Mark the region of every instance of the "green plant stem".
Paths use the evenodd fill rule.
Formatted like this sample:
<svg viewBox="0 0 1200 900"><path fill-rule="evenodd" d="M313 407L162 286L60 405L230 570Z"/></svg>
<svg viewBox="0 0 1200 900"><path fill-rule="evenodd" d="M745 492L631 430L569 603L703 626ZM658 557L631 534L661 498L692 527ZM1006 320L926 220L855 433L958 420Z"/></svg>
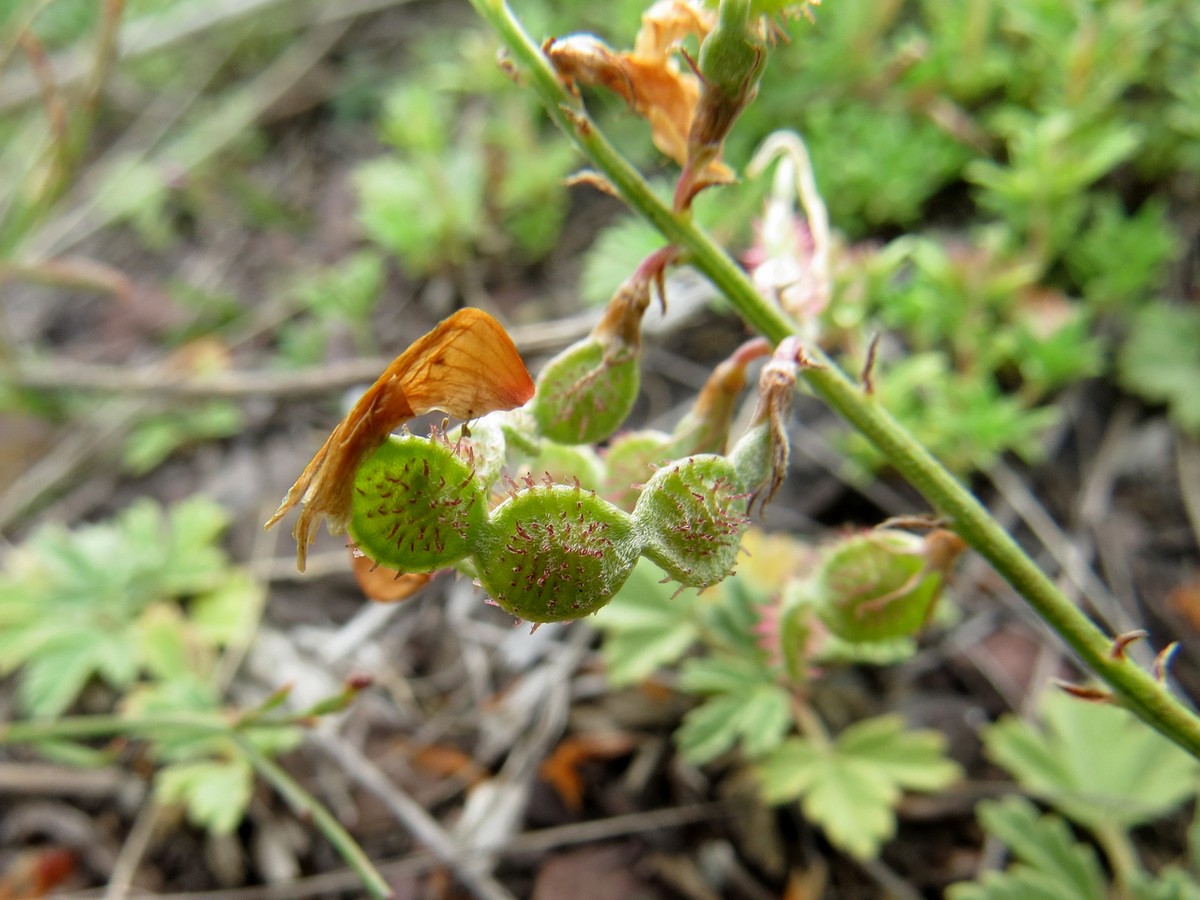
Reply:
<svg viewBox="0 0 1200 900"><path fill-rule="evenodd" d="M272 785L296 810L309 816L346 862L357 874L371 897L388 898L394 894L362 849L329 811L234 726L211 717L174 716L133 718L116 715L97 715L38 720L18 721L0 724L0 744L33 743L54 740L78 740L122 735L143 737L164 732L191 732L228 738L235 744L261 777ZM290 727L293 721L258 720L252 723L255 728L279 724Z"/></svg>
<svg viewBox="0 0 1200 900"><path fill-rule="evenodd" d="M1127 832L1117 824L1109 822L1093 825L1092 831L1104 851L1112 871L1115 884L1115 897L1119 900L1124 900L1130 896L1130 887L1134 878L1141 870L1136 851Z"/></svg>
<svg viewBox="0 0 1200 900"><path fill-rule="evenodd" d="M389 898L395 895L363 850L324 805L309 793L284 770L259 750L242 734L235 732L231 736L258 773L297 811L311 817L316 826L358 876L370 895L375 898Z"/></svg>
<svg viewBox="0 0 1200 900"><path fill-rule="evenodd" d="M118 735L143 737L160 732L194 732L202 734L224 735L230 731L228 726L210 717L173 715L140 719L114 715L95 715L47 719L22 720L0 724L0 745L103 738Z"/></svg>
<svg viewBox="0 0 1200 900"><path fill-rule="evenodd" d="M831 747L832 743L829 733L824 724L805 698L797 696L793 696L791 705L793 718L801 734L809 740L814 746L823 751L827 750Z"/></svg>
<svg viewBox="0 0 1200 900"><path fill-rule="evenodd" d="M1200 759L1200 719L1168 691L1165 685L1124 657L1113 657L1113 641L1066 598L968 491L875 400L836 366L818 347L806 349L813 364L802 373L813 390L876 446L962 538L982 555L1115 693L1123 704L1160 732ZM503 0L471 0L476 10L498 33L524 76L530 80L554 119L630 206L647 219L726 295L748 324L775 343L796 332L795 323L758 293L744 272L687 214L676 214L658 199L637 170L602 135L576 98L565 88L539 48L524 31Z"/></svg>

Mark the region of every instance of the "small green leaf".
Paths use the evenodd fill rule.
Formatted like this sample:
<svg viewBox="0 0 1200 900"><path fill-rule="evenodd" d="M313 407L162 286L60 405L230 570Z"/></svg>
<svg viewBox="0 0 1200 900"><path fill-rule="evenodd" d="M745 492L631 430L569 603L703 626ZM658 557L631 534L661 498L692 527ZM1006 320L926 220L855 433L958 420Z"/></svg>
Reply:
<svg viewBox="0 0 1200 900"><path fill-rule="evenodd" d="M253 781L253 772L250 764L240 757L229 761L211 760L171 764L160 770L155 779L156 798L163 804L181 803L185 806L189 821L215 834L228 834L241 822L250 800Z"/></svg>
<svg viewBox="0 0 1200 900"><path fill-rule="evenodd" d="M790 697L783 689L773 685L758 685L746 691L718 695L705 701L686 715L676 737L681 753L690 761L698 764L709 761L732 748L739 739L746 754L752 758L769 752L781 743L791 724Z"/></svg>
<svg viewBox="0 0 1200 900"><path fill-rule="evenodd" d="M865 859L877 855L881 844L895 835L896 823L893 808L900 796L900 790L884 773L870 765L835 755L825 759L820 774L802 800L802 809L806 818L822 827L832 843L858 858Z"/></svg>
<svg viewBox="0 0 1200 900"><path fill-rule="evenodd" d="M926 731L905 731L900 717L886 716L861 722L845 730L834 742L824 746L803 738L788 740L758 763L756 770L766 801L776 804L800 799L804 816L824 829L832 843L860 859L877 855L880 845L894 834L896 826L894 808L904 788L931 790L942 789L962 775L957 765L945 758L941 735Z"/></svg>
<svg viewBox="0 0 1200 900"><path fill-rule="evenodd" d="M41 645L21 671L18 693L22 705L34 717L53 717L61 714L73 703L89 680L102 667L107 668L114 687L123 687L131 681L136 665L137 655L132 633L108 634L83 628L64 629Z"/></svg>
<svg viewBox="0 0 1200 900"><path fill-rule="evenodd" d="M262 584L258 582L244 569L230 570L227 578L217 587L198 596L189 605L190 618L209 642L215 646L222 646L239 639L247 637L257 625L265 594Z"/></svg>
<svg viewBox="0 0 1200 900"><path fill-rule="evenodd" d="M892 715L874 718L852 725L839 735L838 746L841 753L870 764L882 772L897 785L908 790L933 791L943 789L962 776L962 772L958 765L945 757L945 739L940 733L929 730L907 731L902 717Z"/></svg>
<svg viewBox="0 0 1200 900"><path fill-rule="evenodd" d="M189 648L186 634L187 624L177 608L161 604L149 608L139 621L139 655L148 671L155 677L167 680L184 676L189 672L192 654Z"/></svg>
<svg viewBox="0 0 1200 900"><path fill-rule="evenodd" d="M774 684L774 676L769 669L750 658L729 656L708 656L688 661L681 671L680 686L686 691L700 695L723 693L744 693L763 685Z"/></svg>
<svg viewBox="0 0 1200 900"><path fill-rule="evenodd" d="M695 599L689 596L676 596L673 587L659 583L662 572L652 563L644 559L639 562L626 583L609 604L595 614L592 621L604 634L603 652L608 680L614 685L632 684L647 679L656 669L678 661L699 638L699 629L694 615Z"/></svg>
<svg viewBox="0 0 1200 900"><path fill-rule="evenodd" d="M1147 873L1137 873L1130 879L1129 892L1131 900L1200 900L1200 884L1184 871L1174 866L1165 868L1159 872L1157 877L1152 877Z"/></svg>
<svg viewBox="0 0 1200 900"><path fill-rule="evenodd" d="M1200 763L1122 708L1080 701L1056 691L1043 696L1040 728L1009 716L987 729L983 737L988 756L1011 773L1024 788L1074 820L1090 828L1133 827L1167 814L1196 794Z"/></svg>
<svg viewBox="0 0 1200 900"><path fill-rule="evenodd" d="M1054 815L1039 816L1036 809L1026 800L1013 797L998 801L983 801L977 808L978 817L988 833L1007 844L1013 852L1014 862L1005 872L986 872L978 882L954 884L947 892L949 900L1092 900L1104 900L1108 897L1103 871L1093 850L1087 845L1075 842L1065 822Z"/></svg>
<svg viewBox="0 0 1200 900"><path fill-rule="evenodd" d="M1193 307L1171 306L1160 303L1143 308L1135 317L1131 334L1119 352L1118 371L1124 385L1149 400L1168 404L1172 420L1182 429L1193 434L1200 434L1200 339L1200 310Z"/></svg>
<svg viewBox="0 0 1200 900"><path fill-rule="evenodd" d="M794 738L788 740L763 760L757 764L756 769L764 799L769 803L777 805L799 799L808 792L821 773L823 753L808 739Z"/></svg>

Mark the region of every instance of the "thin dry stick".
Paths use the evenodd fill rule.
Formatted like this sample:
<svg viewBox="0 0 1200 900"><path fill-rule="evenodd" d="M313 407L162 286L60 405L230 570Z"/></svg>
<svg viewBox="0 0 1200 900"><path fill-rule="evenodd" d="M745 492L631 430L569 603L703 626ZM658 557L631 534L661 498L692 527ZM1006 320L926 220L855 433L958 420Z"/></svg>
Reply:
<svg viewBox="0 0 1200 900"><path fill-rule="evenodd" d="M103 895L104 900L124 900L128 895L138 868L150 845L159 824L163 809L150 797L144 803L138 813L117 857Z"/></svg>
<svg viewBox="0 0 1200 900"><path fill-rule="evenodd" d="M201 376L173 373L160 366L133 367L83 363L60 358L53 360L28 360L0 371L12 385L30 390L72 390L129 395L150 395L161 398L234 399L261 396L291 398L334 394L352 386L375 380L390 361L380 356L288 371L239 371L217 372ZM546 323L515 327L509 330L514 342L523 354L539 353L559 348L587 334L595 320L595 314L584 314Z"/></svg>
<svg viewBox="0 0 1200 900"><path fill-rule="evenodd" d="M69 139L66 104L59 86L54 76L53 67L47 55L43 44L32 31L24 31L18 39L18 43L24 52L36 81L41 96L44 113L56 147L65 147Z"/></svg>
<svg viewBox="0 0 1200 900"><path fill-rule="evenodd" d="M208 121L206 131L189 131L190 140L174 141L163 153L170 153L171 163L186 172L192 171L242 135L258 120L259 116L319 62L352 25L353 19L347 18L315 29L287 50L248 85L235 95L227 98L213 118ZM101 208L94 198L87 206L87 215L69 220L69 224L45 228L28 242L26 258L38 260L56 256L109 223L117 213L117 208Z"/></svg>
<svg viewBox="0 0 1200 900"><path fill-rule="evenodd" d="M591 843L650 832L660 832L726 817L732 812L729 804L716 802L697 804L636 813L530 831L516 836L495 849L510 857L540 853L563 847ZM237 889L156 894L129 893L129 900L262 900L299 900L306 897L352 890L361 883L357 875L349 869L341 869L284 883ZM423 850L377 863L379 870L393 880L423 873L442 865L442 860L430 851Z"/></svg>
<svg viewBox="0 0 1200 900"><path fill-rule="evenodd" d="M1034 495L1025 482L1004 461L998 461L988 472L989 479L1034 533L1056 563L1065 579L1090 601L1099 619L1117 634L1133 631L1138 627L1123 606L1089 565L1078 542L1071 539ZM1152 654L1142 652L1139 660L1144 666L1150 663Z"/></svg>
<svg viewBox="0 0 1200 900"><path fill-rule="evenodd" d="M459 846L454 840L428 812L408 794L401 789L365 756L345 741L331 734L318 731L312 735L313 742L324 752L338 762L347 775L379 799L418 841L429 847L436 857L454 870L461 881L483 900L512 900L512 895L489 873L480 869L477 851Z"/></svg>
<svg viewBox="0 0 1200 900"><path fill-rule="evenodd" d="M143 16L122 25L116 39L117 59L121 62L137 59L186 43L214 30L260 14L270 13L277 6L296 6L295 0L199 0L185 4L168 14ZM95 56L85 48L74 48L54 57L53 63L64 88L77 86L88 78ZM319 20L327 22L342 18L353 18L410 0L348 0L337 4L321 4L316 7ZM0 86L0 114L30 102L38 96L36 80L27 72L6 79ZM53 0L43 0L41 7L49 6ZM31 22L36 16L36 11L26 18Z"/></svg>

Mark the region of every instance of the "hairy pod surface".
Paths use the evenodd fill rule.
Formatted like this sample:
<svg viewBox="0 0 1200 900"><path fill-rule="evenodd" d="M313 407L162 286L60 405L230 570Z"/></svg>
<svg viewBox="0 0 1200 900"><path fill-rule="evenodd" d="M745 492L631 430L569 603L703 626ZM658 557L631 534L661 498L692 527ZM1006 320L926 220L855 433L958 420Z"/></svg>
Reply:
<svg viewBox="0 0 1200 900"><path fill-rule="evenodd" d="M539 376L532 408L539 430L543 436L561 444L592 444L608 438L623 424L634 406L640 385L640 356L636 348L604 343L592 336L569 347L548 363Z"/></svg>
<svg viewBox="0 0 1200 900"><path fill-rule="evenodd" d="M499 480L507 460L507 445L505 423L513 415L513 411L502 411L489 414L466 427L459 425L449 431L446 436L446 441L458 449L457 455L469 462L470 467L474 469L476 478L483 487L492 485Z"/></svg>
<svg viewBox="0 0 1200 900"><path fill-rule="evenodd" d="M749 524L746 513L748 497L732 462L723 456L705 454L678 461L658 470L643 489L634 510L634 519L645 536L646 548L643 553L683 586L703 588L720 582L732 572L742 538Z"/></svg>
<svg viewBox="0 0 1200 900"><path fill-rule="evenodd" d="M745 491L753 492L772 479L777 465L776 458L778 454L777 439L767 421L752 426L737 442L727 456L735 470L736 483ZM783 465L786 469L788 447L785 442L783 446L784 460Z"/></svg>
<svg viewBox="0 0 1200 900"><path fill-rule="evenodd" d="M475 558L476 574L485 591L506 611L531 622L569 621L591 614L608 603L630 575L642 549L642 540L629 515L592 493L573 486L551 484L531 486L518 491L493 510Z"/></svg>
<svg viewBox="0 0 1200 900"><path fill-rule="evenodd" d="M922 539L906 532L879 529L844 539L827 552L816 575L814 587L816 606L820 618L835 635L852 642L882 641L916 634L926 622L943 584L942 572L930 565Z"/></svg>
<svg viewBox="0 0 1200 900"><path fill-rule="evenodd" d="M360 466L356 474L352 502L353 511L348 531L362 553L375 562L406 573L428 572L451 565L466 557L487 523L486 496L470 465L456 454L454 445L441 440L407 435L390 437Z"/></svg>

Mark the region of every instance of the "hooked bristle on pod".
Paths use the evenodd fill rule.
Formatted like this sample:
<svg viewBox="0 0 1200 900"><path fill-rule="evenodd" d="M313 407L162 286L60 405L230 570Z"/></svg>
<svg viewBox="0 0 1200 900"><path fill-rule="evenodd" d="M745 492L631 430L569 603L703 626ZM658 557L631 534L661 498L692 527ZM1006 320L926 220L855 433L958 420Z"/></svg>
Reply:
<svg viewBox="0 0 1200 900"><path fill-rule="evenodd" d="M730 460L720 456L704 454L673 463L657 471L643 489L634 510L634 518L646 539L645 555L683 586L704 588L720 582L732 572L744 533L749 524L747 513L748 497Z"/></svg>
<svg viewBox="0 0 1200 900"><path fill-rule="evenodd" d="M459 424L446 433L446 441L454 447L459 457L469 459L477 480L484 488L496 484L505 468L508 448L505 425L518 411L493 412L467 425Z"/></svg>
<svg viewBox="0 0 1200 900"><path fill-rule="evenodd" d="M940 536L950 532L935 532L927 538L892 529L877 529L845 538L827 551L814 578L813 591L816 608L821 619L834 634L845 640L856 642L880 641L915 635L927 621L943 586L945 573L958 553L947 553ZM961 541L950 535L961 550Z"/></svg>
<svg viewBox="0 0 1200 900"><path fill-rule="evenodd" d="M456 454L455 445L444 440L407 435L390 437L357 470L353 493L353 514L347 530L361 552L376 563L402 572L419 573L450 566L467 556L486 523L487 509L486 495L469 462Z"/></svg>
<svg viewBox="0 0 1200 900"><path fill-rule="evenodd" d="M598 610L610 601L631 573L642 548L642 540L629 515L590 492L572 485L533 485L517 491L493 510L474 559L476 574L483 588L505 611L534 623L579 619Z"/></svg>
<svg viewBox="0 0 1200 900"><path fill-rule="evenodd" d="M589 445L566 445L547 440L542 442L538 454L529 459L521 468L539 481L543 481L548 477L551 482L563 484L573 484L577 482L584 489L597 490L601 487L604 476L604 465L595 450Z"/></svg>

